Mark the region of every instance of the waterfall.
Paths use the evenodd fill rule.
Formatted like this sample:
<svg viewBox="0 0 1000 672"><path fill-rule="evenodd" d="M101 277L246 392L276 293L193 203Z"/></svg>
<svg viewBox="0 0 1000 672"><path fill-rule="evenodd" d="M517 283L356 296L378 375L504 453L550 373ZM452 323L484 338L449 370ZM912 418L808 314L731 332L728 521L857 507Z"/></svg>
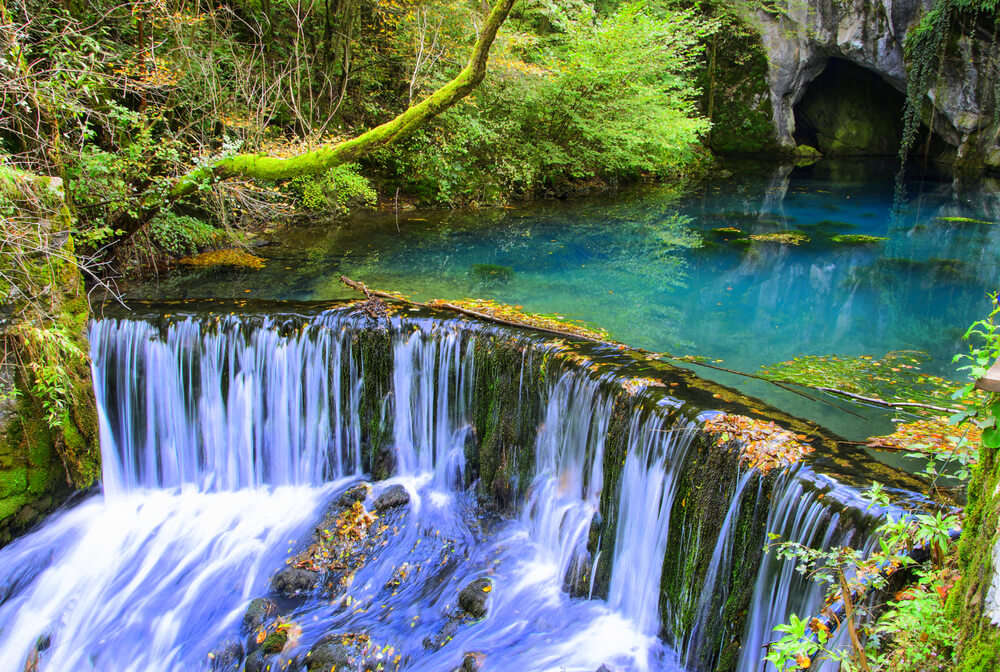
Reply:
<svg viewBox="0 0 1000 672"><path fill-rule="evenodd" d="M491 651L511 666L542 670L557 666L591 672L606 661L625 669L697 669L720 654L702 651L723 617L720 607L730 587L731 546L745 501L756 492L750 509L768 505L766 529L803 543L845 543L853 532L792 472L782 477L767 503L757 471L737 471L737 457L725 457L734 469L710 487L733 493L708 533L684 524L686 475L704 456L694 415L678 400L659 406L625 394L612 373L594 374L587 367L553 362L551 346L530 336L464 322L397 317L365 347L363 325L339 311L310 316L182 316L164 320L102 319L90 326L93 370L101 428L104 492L0 552L0 661L20 667L38 636L54 633L44 669L78 669L85 658L106 669L187 669L236 628L247 599L267 592L268 579L335 490L371 471L382 450L393 454L394 479L411 492L413 518L389 550L358 578L354 599L376 605L395 598L379 591L422 544L423 562L458 545L469 567L444 561L426 586L408 593L399 608L417 619L400 632L383 619L363 626L402 643L412 669L452 668L462 646ZM823 597L784 563L766 555L760 565L743 637L740 671L758 670L761 647L789 614L817 612ZM419 642L434 633L463 581L486 572L500 585L484 629L463 631L441 651L426 651ZM488 459L521 497L517 513L502 525L470 526L473 490L489 499L477 472ZM712 562L680 595L684 604L666 604L661 588L666 557L687 558L704 546ZM505 438L488 450L478 418L496 416L508 397L516 403L515 412L498 421ZM693 623L663 645L661 613L693 612ZM123 626L113 649L98 643L115 621ZM314 607L333 622L342 617L335 604ZM606 600L574 598L569 595L607 594ZM323 634L311 625L304 637Z"/></svg>
<svg viewBox="0 0 1000 672"><path fill-rule="evenodd" d="M247 324L229 316L210 325L191 318L172 323L163 337L149 322L126 320L98 320L91 326L92 368L102 427L103 483L107 495L139 488L166 488L190 484L202 490L233 490L264 485L314 485L361 470L360 426L350 420L357 415L359 390L363 375L345 344L350 334L336 321L306 325L290 333L282 333L280 326L265 318L260 324Z"/></svg>
<svg viewBox="0 0 1000 672"><path fill-rule="evenodd" d="M659 590L663 558L665 554L679 473L683 466L686 451L695 434L693 425L670 427L659 418L647 419L637 412L630 421L629 447L621 477L619 511L608 603L635 619L644 633L656 634L659 629Z"/></svg>

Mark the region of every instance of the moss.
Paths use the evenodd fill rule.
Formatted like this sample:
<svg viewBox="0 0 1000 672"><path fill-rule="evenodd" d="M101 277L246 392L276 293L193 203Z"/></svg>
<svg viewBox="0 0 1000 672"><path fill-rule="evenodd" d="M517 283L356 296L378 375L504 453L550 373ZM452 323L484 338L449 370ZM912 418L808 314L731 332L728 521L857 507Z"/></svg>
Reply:
<svg viewBox="0 0 1000 672"><path fill-rule="evenodd" d="M809 235L801 231L790 230L784 231L751 235L750 239L757 242L770 243L774 243L782 245L792 245L796 246L810 241Z"/></svg>
<svg viewBox="0 0 1000 672"><path fill-rule="evenodd" d="M69 232L73 227L73 217L57 192L53 192L54 179L41 183L52 197L42 201L28 199L22 204L25 215L35 212L47 221L50 245L59 245L59 254L45 256L9 254L0 256L0 271L10 271L12 263L25 296L34 296L36 303L21 299L12 312L28 316L7 329L4 346L10 361L18 362L8 383L16 392L17 402L12 413L0 425L0 488L0 543L4 543L56 504L70 491L67 483L79 488L90 486L100 475L96 407L92 392L85 331L90 314L81 275L74 261L75 248ZM47 367L59 373L59 386L39 387L34 375L37 367ZM59 346L46 348L32 337L39 333L58 334Z"/></svg>
<svg viewBox="0 0 1000 672"><path fill-rule="evenodd" d="M352 344L353 352L344 356L354 356L360 364L362 380L359 410L363 431L361 438L364 446L363 467L377 479L387 478L392 470L391 458L385 454L393 432L386 406L392 384L393 352L388 332L376 330L366 330L354 333ZM349 374L349 367L342 366L345 376ZM344 382L346 390L350 382L348 378Z"/></svg>
<svg viewBox="0 0 1000 672"><path fill-rule="evenodd" d="M31 503L36 498L27 494L16 495L16 496L0 498L0 521L5 521L16 514ZM0 532L0 541L4 542L9 541L9 536Z"/></svg>
<svg viewBox="0 0 1000 672"><path fill-rule="evenodd" d="M0 499L8 498L15 495L19 495L27 490L28 480L26 467L18 467L6 471L0 472Z"/></svg>
<svg viewBox="0 0 1000 672"><path fill-rule="evenodd" d="M974 469L968 490L968 501L959 550L960 579L949 595L948 612L959 628L957 672L990 672L1000 668L1000 629L993 625L984 610L990 585L993 578L993 551L1000 527L1000 464L997 451L983 446L980 451L980 462Z"/></svg>
<svg viewBox="0 0 1000 672"><path fill-rule="evenodd" d="M477 432L476 441L468 447L466 456L470 479L478 475L480 497L488 504L503 510L511 510L530 482L534 469L534 444L544 398L546 369L554 365L551 359L543 360L527 356L519 343L498 336L479 336L475 342L474 360L475 364L473 399L474 426Z"/></svg>
<svg viewBox="0 0 1000 672"><path fill-rule="evenodd" d="M288 634L283 630L279 630L268 635L261 644L262 651L266 654L272 654L281 652L285 646L288 640Z"/></svg>
<svg viewBox="0 0 1000 672"><path fill-rule="evenodd" d="M936 217L933 221L949 224L957 224L988 225L993 225L994 222L959 216L943 216L941 217Z"/></svg>
<svg viewBox="0 0 1000 672"><path fill-rule="evenodd" d="M721 22L720 29L709 38L705 46L704 68L697 74L697 82L702 92L701 110L712 121L712 129L707 139L710 149L721 154L739 154L776 153L779 149L772 120L773 116L768 79L768 61L759 34L723 3L708 4L707 13Z"/></svg>
<svg viewBox="0 0 1000 672"><path fill-rule="evenodd" d="M831 237L832 242L843 245L870 245L880 243L889 239L885 237L874 236L862 234L839 234Z"/></svg>

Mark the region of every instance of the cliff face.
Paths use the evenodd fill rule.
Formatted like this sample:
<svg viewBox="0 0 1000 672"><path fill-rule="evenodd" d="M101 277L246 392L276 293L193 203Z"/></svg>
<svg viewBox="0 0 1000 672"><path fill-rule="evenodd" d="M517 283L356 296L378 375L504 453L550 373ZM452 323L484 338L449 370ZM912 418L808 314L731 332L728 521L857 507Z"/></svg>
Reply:
<svg viewBox="0 0 1000 672"><path fill-rule="evenodd" d="M918 24L922 16L934 6L934 0L779 0L764 7L756 0L743 2L742 10L747 21L758 30L769 62L768 81L777 144L788 150L796 145L796 107L810 90L810 85L826 70L831 59L838 59L871 72L897 92L905 92L908 63L904 54L904 40L908 31ZM1000 56L995 33L995 18L979 17L978 22L962 21L952 25L945 57L923 107L923 122L954 150L941 158L954 159L956 172L982 172L983 168L1000 169L999 123L995 113L996 82L1000 76ZM882 99L876 94L867 101L868 108L881 107Z"/></svg>

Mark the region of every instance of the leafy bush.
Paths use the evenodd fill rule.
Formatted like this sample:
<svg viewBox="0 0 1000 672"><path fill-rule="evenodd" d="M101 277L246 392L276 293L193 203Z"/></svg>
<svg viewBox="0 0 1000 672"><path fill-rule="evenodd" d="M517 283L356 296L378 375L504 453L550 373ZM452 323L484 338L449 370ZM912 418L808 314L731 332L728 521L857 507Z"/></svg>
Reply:
<svg viewBox="0 0 1000 672"><path fill-rule="evenodd" d="M306 176L294 178L289 184L306 209L319 212L327 212L342 216L348 214L354 207L374 207L377 202L377 195L367 178L360 174L358 164L346 164L334 168L318 176Z"/></svg>
<svg viewBox="0 0 1000 672"><path fill-rule="evenodd" d="M656 15L639 3L629 3L603 21L583 12L571 21L563 14L550 27L564 31L541 46L537 40L514 40L495 60L487 80L467 103L454 108L407 141L381 153L379 159L387 170L425 200L447 204L496 203L518 194L565 193L577 184L595 181L606 184L648 176L663 177L684 174L699 161L698 140L710 124L696 113L693 69L700 51L699 40L713 27L690 11L666 11Z"/></svg>
<svg viewBox="0 0 1000 672"><path fill-rule="evenodd" d="M178 215L168 211L160 214L150 222L147 232L152 243L162 252L175 257L179 257L197 252L201 249L218 242L222 237L222 232L207 223L193 217Z"/></svg>

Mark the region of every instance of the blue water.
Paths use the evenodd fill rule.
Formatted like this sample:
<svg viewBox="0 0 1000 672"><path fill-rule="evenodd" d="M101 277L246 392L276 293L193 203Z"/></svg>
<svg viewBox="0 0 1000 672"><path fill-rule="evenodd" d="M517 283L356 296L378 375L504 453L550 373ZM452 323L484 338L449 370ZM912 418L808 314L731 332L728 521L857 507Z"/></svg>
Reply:
<svg viewBox="0 0 1000 672"><path fill-rule="evenodd" d="M377 288L399 291L415 299L482 297L600 325L619 341L656 351L707 356L726 367L748 372L801 354L880 355L899 349L925 350L931 357L924 370L954 377L951 356L963 347L960 337L969 323L989 312L987 293L1000 285L1000 199L990 190L960 195L945 183L911 183L908 204L894 212L892 163L826 161L809 168L740 166L737 177L713 180L685 193L672 186L639 189L584 201L548 202L473 212L393 212L275 232L256 253L268 259L267 269L258 272L206 271L172 276L131 289L128 295L147 298L213 297L318 300L355 296L338 282L341 273ZM789 409L804 402L767 385L702 369L698 371ZM852 434L840 413L822 406L794 409ZM809 240L798 245L752 240L749 236L789 231L803 231ZM871 245L840 245L831 239L837 234L864 234L888 239ZM941 220L957 216L976 219L982 223Z"/></svg>

